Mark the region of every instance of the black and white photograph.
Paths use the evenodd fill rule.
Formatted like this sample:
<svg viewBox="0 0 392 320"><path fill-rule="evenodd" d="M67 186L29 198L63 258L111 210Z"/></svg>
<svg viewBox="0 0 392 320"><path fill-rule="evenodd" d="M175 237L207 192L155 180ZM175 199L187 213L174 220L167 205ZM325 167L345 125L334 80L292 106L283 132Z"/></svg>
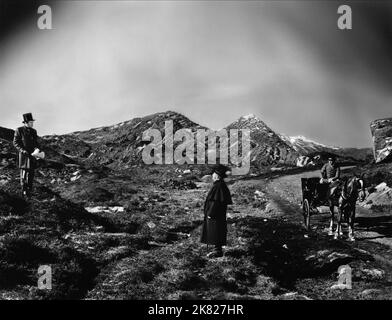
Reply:
<svg viewBox="0 0 392 320"><path fill-rule="evenodd" d="M388 1L298 1L248 1L138 0L132 1L0 0L0 300L108 300L145 301L142 318L184 318L187 314L247 317L246 302L277 300L392 300L392 3ZM178 301L194 300L187 309ZM170 300L178 307L167 307Z"/></svg>

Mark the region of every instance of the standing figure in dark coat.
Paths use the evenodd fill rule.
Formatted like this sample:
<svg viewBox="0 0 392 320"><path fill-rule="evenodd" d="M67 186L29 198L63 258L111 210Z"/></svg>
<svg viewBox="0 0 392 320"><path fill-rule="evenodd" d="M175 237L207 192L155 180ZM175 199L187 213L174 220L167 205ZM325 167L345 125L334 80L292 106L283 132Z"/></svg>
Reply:
<svg viewBox="0 0 392 320"><path fill-rule="evenodd" d="M207 257L219 257L223 256L222 246L226 245L227 229L226 212L227 214L227 205L232 204L232 200L230 192L224 180L229 170L226 166L218 165L213 168L212 177L214 182L212 187L207 196L204 206L204 221L201 238L201 242L207 244L211 244L215 246L215 250L207 254Z"/></svg>
<svg viewBox="0 0 392 320"><path fill-rule="evenodd" d="M32 190L33 184L34 174L34 170L37 164L36 161L37 161L32 155L35 149L39 149L38 141L37 132L33 127L34 121L33 117L31 113L23 114L23 120L24 126L17 128L14 135L13 143L15 147L18 151L18 166L20 170L20 180L22 188L23 196L30 198Z"/></svg>

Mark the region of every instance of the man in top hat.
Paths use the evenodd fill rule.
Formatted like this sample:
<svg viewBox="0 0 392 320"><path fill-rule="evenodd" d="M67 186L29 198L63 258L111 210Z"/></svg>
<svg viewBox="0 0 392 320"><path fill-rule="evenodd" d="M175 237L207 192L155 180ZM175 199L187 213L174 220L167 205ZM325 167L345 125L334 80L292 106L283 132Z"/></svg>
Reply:
<svg viewBox="0 0 392 320"><path fill-rule="evenodd" d="M227 173L230 171L229 168L223 165L215 165L212 172L213 185L208 194L204 206L204 222L200 241L206 244L210 244L215 246L214 250L206 255L210 258L223 256L222 246L226 245L227 231L227 220L226 222L227 205L233 204L230 192L224 180L227 176Z"/></svg>
<svg viewBox="0 0 392 320"><path fill-rule="evenodd" d="M37 164L35 159L32 155L35 149L39 149L38 139L37 132L33 127L35 121L31 113L23 114L23 122L24 126L17 128L14 135L13 143L15 147L19 151L18 158L18 166L20 169L20 179L22 188L23 196L30 198L32 190L33 184L34 174L34 170Z"/></svg>

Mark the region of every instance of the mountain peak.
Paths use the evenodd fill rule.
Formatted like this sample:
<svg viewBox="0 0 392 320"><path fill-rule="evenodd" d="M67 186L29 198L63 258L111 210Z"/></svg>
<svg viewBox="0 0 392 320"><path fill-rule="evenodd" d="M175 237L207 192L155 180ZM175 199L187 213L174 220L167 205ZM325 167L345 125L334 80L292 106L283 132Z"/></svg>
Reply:
<svg viewBox="0 0 392 320"><path fill-rule="evenodd" d="M238 118L237 122L242 122L255 123L259 123L265 125L265 124L259 117L252 113L246 115L244 115L239 118Z"/></svg>
<svg viewBox="0 0 392 320"><path fill-rule="evenodd" d="M255 114L251 113L250 114L244 115L240 117L235 121L234 120L233 124L239 124L249 126L261 126L266 127L266 124L258 117Z"/></svg>
<svg viewBox="0 0 392 320"><path fill-rule="evenodd" d="M335 150L340 148L339 147L326 145L323 144L310 139L302 135L294 136L287 136L282 134L281 136L284 140L288 141L293 145L310 145L324 148L335 149Z"/></svg>
<svg viewBox="0 0 392 320"><path fill-rule="evenodd" d="M255 119L260 120L252 113L245 115L240 117L240 119L248 120L253 119Z"/></svg>
<svg viewBox="0 0 392 320"><path fill-rule="evenodd" d="M156 114L160 115L158 114L168 115L172 115L179 116L177 115L183 116L185 116L180 113L172 110L167 110L167 111L156 113Z"/></svg>
<svg viewBox="0 0 392 320"><path fill-rule="evenodd" d="M262 120L255 115L251 113L251 114L244 115L240 117L235 121L227 126L226 125L226 129L235 128L245 128L249 129L253 131L256 130L268 132L272 134L273 132Z"/></svg>

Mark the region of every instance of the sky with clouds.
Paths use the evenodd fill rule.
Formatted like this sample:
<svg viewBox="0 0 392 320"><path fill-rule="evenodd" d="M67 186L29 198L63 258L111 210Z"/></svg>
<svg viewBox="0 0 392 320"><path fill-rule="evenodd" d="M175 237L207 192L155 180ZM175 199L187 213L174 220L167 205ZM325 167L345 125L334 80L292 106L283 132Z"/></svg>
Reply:
<svg viewBox="0 0 392 320"><path fill-rule="evenodd" d="M346 2L352 6L353 29L342 31L337 28L339 2L291 1L57 1L51 4L53 12L53 30L38 30L36 25L37 13L25 20L0 42L0 126L14 128L20 125L21 113L32 112L37 120L36 125L39 134L60 134L118 123L135 117L168 110L178 111L196 122L214 129L222 128L242 115L253 113L278 132L290 135L303 135L320 142L332 145L362 147L371 146L369 122L375 119L392 116L392 16L391 6L384 1Z"/></svg>

